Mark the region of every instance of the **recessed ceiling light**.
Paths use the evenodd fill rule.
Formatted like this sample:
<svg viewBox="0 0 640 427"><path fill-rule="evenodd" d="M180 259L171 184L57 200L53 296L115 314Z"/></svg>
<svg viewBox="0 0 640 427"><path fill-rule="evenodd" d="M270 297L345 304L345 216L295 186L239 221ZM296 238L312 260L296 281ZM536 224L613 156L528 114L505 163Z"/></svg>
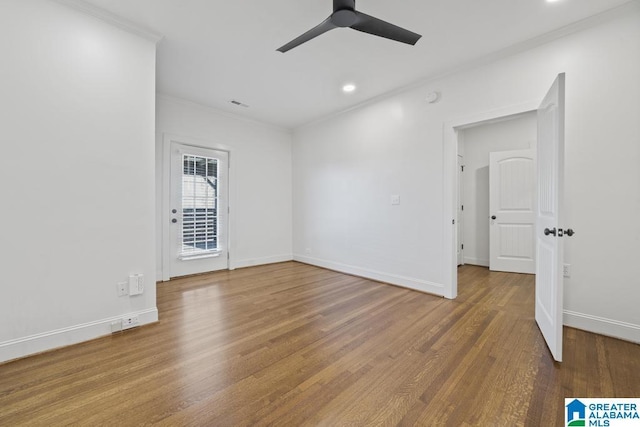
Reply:
<svg viewBox="0 0 640 427"><path fill-rule="evenodd" d="M545 0L549 3L555 3L561 1L559 0Z"/></svg>
<svg viewBox="0 0 640 427"><path fill-rule="evenodd" d="M356 88L355 84L349 83L344 85L343 86L342 88L343 92L348 93L354 92L356 89Z"/></svg>

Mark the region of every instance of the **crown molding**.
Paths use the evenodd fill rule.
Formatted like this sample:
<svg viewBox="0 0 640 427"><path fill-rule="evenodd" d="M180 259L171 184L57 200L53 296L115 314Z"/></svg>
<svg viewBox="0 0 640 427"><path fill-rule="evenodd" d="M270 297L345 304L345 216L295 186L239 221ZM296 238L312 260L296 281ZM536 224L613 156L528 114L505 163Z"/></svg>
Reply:
<svg viewBox="0 0 640 427"><path fill-rule="evenodd" d="M324 115L292 127L294 132L312 127L345 114L403 93L428 86L443 79L499 61L539 47L571 35L626 16L640 12L640 0L630 0L625 3L613 8L585 18L557 29L523 41L499 50L425 76L412 82L373 97L341 110Z"/></svg>
<svg viewBox="0 0 640 427"><path fill-rule="evenodd" d="M105 22L146 39L156 44L165 37L162 34L138 24L98 7L90 4L82 0L50 0L52 1L71 8L75 10Z"/></svg>

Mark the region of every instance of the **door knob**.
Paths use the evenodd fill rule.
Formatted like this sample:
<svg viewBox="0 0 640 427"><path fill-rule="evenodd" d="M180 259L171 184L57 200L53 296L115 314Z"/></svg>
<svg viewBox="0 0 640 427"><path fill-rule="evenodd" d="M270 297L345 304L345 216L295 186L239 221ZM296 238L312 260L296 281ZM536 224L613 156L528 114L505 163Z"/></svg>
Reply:
<svg viewBox="0 0 640 427"><path fill-rule="evenodd" d="M548 235L552 234L552 235L556 236L556 229L554 226L554 228L550 230L551 229L545 228L544 233L544 234L548 236Z"/></svg>
<svg viewBox="0 0 640 427"><path fill-rule="evenodd" d="M496 220L498 218L494 215L492 215L491 218L492 220Z"/></svg>
<svg viewBox="0 0 640 427"><path fill-rule="evenodd" d="M567 229L565 232L566 235L570 237L574 235L575 234L574 230L570 229Z"/></svg>
<svg viewBox="0 0 640 427"><path fill-rule="evenodd" d="M173 223L177 223L177 219L175 218L174 218L170 221Z"/></svg>

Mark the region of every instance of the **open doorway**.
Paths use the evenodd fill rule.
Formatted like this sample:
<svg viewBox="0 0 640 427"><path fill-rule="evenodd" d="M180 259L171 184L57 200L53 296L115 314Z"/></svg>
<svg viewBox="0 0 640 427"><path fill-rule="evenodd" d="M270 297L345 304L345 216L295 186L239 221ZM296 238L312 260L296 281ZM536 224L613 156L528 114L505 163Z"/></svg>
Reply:
<svg viewBox="0 0 640 427"><path fill-rule="evenodd" d="M444 186L444 206L443 227L444 231L443 252L453 256L445 261L444 279L444 288L443 297L451 299L456 298L458 291L457 287L458 253L456 246L458 241L457 217L458 205L458 174L457 170L458 154L458 139L460 131L469 128L480 125L500 122L516 116L528 113L536 113L540 104L540 100L533 100L519 104L513 105L498 109L486 111L463 117L444 123L443 138Z"/></svg>
<svg viewBox="0 0 640 427"><path fill-rule="evenodd" d="M565 119L565 73L560 73L555 79L540 103L531 102L482 113L462 119L444 123L443 145L444 173L444 232L443 251L451 256L444 272L445 283L444 296L451 299L457 297L457 229L456 225L458 176L456 169L458 158L458 134L460 130L475 124L482 124L535 110L537 117L536 178L537 184L535 206L535 248L536 252L535 269L535 319L555 360L562 361L563 291L563 246L562 238L565 234L570 237L574 234L573 230L564 228L564 141Z"/></svg>
<svg viewBox="0 0 640 427"><path fill-rule="evenodd" d="M533 231L527 221L520 221L526 214L533 215L532 203L535 183L529 176L534 167L521 161L525 155L531 156L536 147L537 129L537 116L535 111L523 113L458 128L458 157L462 164L460 170L458 196L460 203L458 211L458 246L460 254L458 264L468 264L489 267L494 270L527 273L533 273L534 238ZM508 214L511 218L507 226L502 226L502 221ZM516 193L510 196L503 194L510 191ZM518 179L525 182L517 186ZM495 207L499 203L506 209ZM524 209L525 205L531 205L529 209ZM496 217L499 210L503 215ZM531 186L527 190L521 186ZM512 176L504 176L507 172Z"/></svg>

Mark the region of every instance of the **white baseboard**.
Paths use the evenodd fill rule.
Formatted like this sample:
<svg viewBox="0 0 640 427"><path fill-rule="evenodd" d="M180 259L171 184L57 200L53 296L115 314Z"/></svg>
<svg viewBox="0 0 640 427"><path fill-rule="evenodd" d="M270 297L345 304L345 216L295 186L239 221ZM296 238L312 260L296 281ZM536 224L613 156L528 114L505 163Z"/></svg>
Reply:
<svg viewBox="0 0 640 427"><path fill-rule="evenodd" d="M589 315L567 310L563 310L563 317L564 325L591 332L612 337L617 338L636 343L640 343L640 325L633 324L596 316Z"/></svg>
<svg viewBox="0 0 640 427"><path fill-rule="evenodd" d="M489 267L490 264L488 259L480 259L472 257L464 257L464 263L467 264L475 265L480 266Z"/></svg>
<svg viewBox="0 0 640 427"><path fill-rule="evenodd" d="M158 322L158 310L155 308L135 312L127 313L114 317L42 333L0 343L0 363L58 348L86 341L111 334L111 323L120 320L125 317L134 316L138 316L140 325Z"/></svg>
<svg viewBox="0 0 640 427"><path fill-rule="evenodd" d="M283 254L274 256L257 258L237 260L231 259L229 262L228 270L234 270L240 268L284 262L293 260L293 256L290 254ZM164 281L163 277L163 273L161 270L156 272L156 281L160 282Z"/></svg>
<svg viewBox="0 0 640 427"><path fill-rule="evenodd" d="M233 260L230 264L230 269L242 268L254 266L270 264L284 262L293 260L292 254L283 254L279 255L266 257L247 259L237 260Z"/></svg>
<svg viewBox="0 0 640 427"><path fill-rule="evenodd" d="M307 256L294 254L293 260L312 265L325 268L336 271L390 284L444 297L444 285L431 282L419 279L402 276L339 263L315 258Z"/></svg>

